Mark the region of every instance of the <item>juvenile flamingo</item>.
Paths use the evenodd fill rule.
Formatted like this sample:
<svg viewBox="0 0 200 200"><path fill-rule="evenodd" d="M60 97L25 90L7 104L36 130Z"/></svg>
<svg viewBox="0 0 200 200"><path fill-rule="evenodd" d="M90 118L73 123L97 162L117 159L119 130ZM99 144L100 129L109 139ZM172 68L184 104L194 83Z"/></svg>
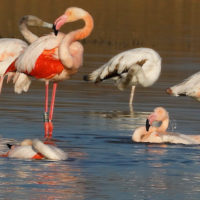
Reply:
<svg viewBox="0 0 200 200"><path fill-rule="evenodd" d="M149 115L147 119L146 126L137 128L134 132L132 136L132 140L136 142L140 142L159 143L165 143L184 144L200 144L200 135L187 135L179 133L171 132L167 132L167 130L169 123L169 115L167 111L162 107L159 107L155 108L153 113ZM152 126L152 125L154 121L157 121L162 122L160 126L156 127Z"/></svg>
<svg viewBox="0 0 200 200"><path fill-rule="evenodd" d="M45 137L52 137L53 125L52 123L53 113L57 83L66 79L69 79L72 75L76 73L82 64L83 54L83 47L80 42L77 41L85 38L90 35L93 28L93 19L91 15L86 11L80 8L70 7L65 12L62 16L55 20L54 27L56 36L52 33L48 35L41 37L29 46L24 53L21 54L16 60L9 68L8 71L15 71L22 72L28 75L40 80L45 81L46 90L45 95L45 110L44 114L45 118L44 126L45 132ZM61 33L57 31L66 23L76 21L81 19L84 20L85 24L83 28L73 31L67 34ZM50 108L49 118L48 115L48 89L49 81L53 81L53 85L52 98Z"/></svg>
<svg viewBox="0 0 200 200"><path fill-rule="evenodd" d="M84 80L93 82L97 83L107 79L115 79L117 87L121 90L129 86L132 86L131 94L130 96L129 103L130 107L132 104L136 85L140 85L144 87L148 87L152 85L156 82L159 77L161 70L161 58L157 52L152 49L148 48L137 48L135 49L127 50L115 56L102 66L94 71L88 75L84 76Z"/></svg>
<svg viewBox="0 0 200 200"><path fill-rule="evenodd" d="M3 157L15 158L24 159L41 159L60 160L66 160L68 157L67 153L55 146L51 145L44 144L43 142L37 139L29 140L31 139L26 139L22 141L20 145L15 145L7 144L8 148L9 146L9 150L6 154L0 155Z"/></svg>
<svg viewBox="0 0 200 200"><path fill-rule="evenodd" d="M0 39L0 94L2 88L3 82L5 75L8 75L8 81L14 76L13 81L14 79L15 84L14 89L15 87L15 92L20 93L23 91L27 91L30 84L30 83L26 75L22 73L12 73L5 74L6 70L15 59L28 47L28 44L24 41L19 39L9 38L2 38L4 39ZM38 37L34 34L28 30L27 26L36 26L43 27L52 28L53 25L43 21L37 17L31 15L27 15L22 17L19 23L19 28L22 34L26 40L30 43L34 42Z"/></svg>
<svg viewBox="0 0 200 200"><path fill-rule="evenodd" d="M198 72L194 74L186 79L182 82L167 89L166 92L171 95L174 96L189 96L194 98L199 101L200 101L200 72Z"/></svg>

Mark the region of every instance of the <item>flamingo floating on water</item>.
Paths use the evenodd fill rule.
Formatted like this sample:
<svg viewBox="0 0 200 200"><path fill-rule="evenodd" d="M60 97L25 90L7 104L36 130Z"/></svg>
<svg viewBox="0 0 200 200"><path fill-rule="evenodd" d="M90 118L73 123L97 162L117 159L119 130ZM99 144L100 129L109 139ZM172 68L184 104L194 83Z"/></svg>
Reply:
<svg viewBox="0 0 200 200"><path fill-rule="evenodd" d="M200 144L200 135L187 135L179 133L171 132L167 132L167 130L169 123L169 115L167 111L162 107L159 107L155 108L153 113L149 115L147 119L146 126L140 127L135 130L132 136L132 140L135 142L140 142L159 143L165 143L184 144ZM162 122L160 126L156 127L152 126L152 125L154 121L157 121Z"/></svg>
<svg viewBox="0 0 200 200"><path fill-rule="evenodd" d="M66 79L69 79L72 75L76 73L82 64L83 54L83 47L80 42L77 41L85 38L90 35L93 28L93 19L91 15L86 11L80 8L70 7L65 12L62 16L55 20L54 27L56 36L52 33L48 35L41 37L31 44L16 60L9 68L7 71L16 71L22 72L28 75L40 80L45 81L46 90L45 95L45 121L44 125L45 131L45 137L52 137L53 125L52 123L53 113L57 83ZM81 19L85 21L85 25L83 28L73 31L67 34L61 33L57 31L66 23L76 21ZM48 115L48 89L49 81L53 81L52 101L51 99L49 118Z"/></svg>
<svg viewBox="0 0 200 200"><path fill-rule="evenodd" d="M189 96L194 98L199 101L200 101L200 72L198 72L194 74L186 79L182 82L167 89L166 92L171 95L174 96Z"/></svg>
<svg viewBox="0 0 200 200"><path fill-rule="evenodd" d="M161 57L157 52L152 49L148 48L137 48L135 49L127 50L115 56L102 66L94 71L88 75L84 76L84 80L93 82L97 83L107 79L115 79L117 87L121 90L129 86L132 86L131 94L130 96L129 105L132 105L135 89L135 85L140 85L144 87L148 87L152 85L156 82L159 77L161 70Z"/></svg>
<svg viewBox="0 0 200 200"><path fill-rule="evenodd" d="M13 72L5 74L6 70L15 59L28 47L28 44L24 41L19 39L9 38L2 38L4 39L0 39L0 94L2 88L3 82L5 75L8 75L8 81L14 76L13 81L14 79L15 87L14 85L15 92L20 93L23 91L27 91L30 84L26 75L22 73L13 73ZM30 43L34 42L34 41L39 37L34 34L28 30L27 26L36 26L43 27L52 28L53 25L49 23L43 21L37 17L31 15L27 15L22 17L19 23L19 28L22 34L26 40ZM23 87L22 85L23 82Z"/></svg>
<svg viewBox="0 0 200 200"><path fill-rule="evenodd" d="M38 139L32 139L34 140L26 139L22 141L20 145L15 145L7 144L8 148L9 146L9 151L5 154L1 155L1 157L17 158L22 159L41 159L60 160L66 160L68 157L67 153L64 152L64 151L57 147L56 146L44 144L43 142Z"/></svg>

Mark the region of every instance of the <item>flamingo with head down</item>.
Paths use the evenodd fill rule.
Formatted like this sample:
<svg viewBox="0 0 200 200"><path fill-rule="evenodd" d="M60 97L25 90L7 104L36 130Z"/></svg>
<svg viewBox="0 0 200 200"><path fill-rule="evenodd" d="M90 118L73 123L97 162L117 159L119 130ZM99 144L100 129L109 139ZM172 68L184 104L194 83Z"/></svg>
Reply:
<svg viewBox="0 0 200 200"><path fill-rule="evenodd" d="M31 139L25 139L19 144L21 145L15 145L7 144L9 150L6 154L0 155L1 157L5 157L23 159L37 159L41 160L41 159L60 160L66 160L68 157L67 153L64 152L64 151L57 147L52 145L45 144L41 141L38 139L29 140Z"/></svg>
<svg viewBox="0 0 200 200"><path fill-rule="evenodd" d="M74 7L69 7L62 16L55 20L54 27L55 31L55 35L52 33L45 36L41 37L31 44L12 64L7 71L16 71L21 72L40 80L44 81L46 86L45 99L45 113L44 111L45 121L44 125L45 131L45 137L52 137L53 126L52 121L56 90L58 82L68 79L74 74L76 73L82 64L83 56L83 46L77 41L85 38L90 35L93 28L93 19L91 15L86 11L80 8ZM78 20L82 20L85 22L85 26L82 28L71 32L67 34L62 33L57 31L66 23L76 21ZM48 115L48 85L51 80L53 84L52 98L50 107L49 118Z"/></svg>
<svg viewBox="0 0 200 200"><path fill-rule="evenodd" d="M23 73L15 73L11 72L5 74L5 73L12 62L28 47L28 44L24 41L19 39L9 38L2 38L4 39L0 39L0 94L1 92L4 78L7 74L8 78L8 82L11 78L13 78L14 84L14 89L16 93L20 93L23 91L27 91L30 84L29 80L25 74ZM20 31L26 40L30 43L34 42L34 41L39 38L26 27L28 26L36 26L41 27L52 28L53 25L42 20L35 16L30 15L26 15L21 18L19 23L19 27Z"/></svg>
<svg viewBox="0 0 200 200"><path fill-rule="evenodd" d="M91 81L95 83L98 83L108 79L115 79L117 87L121 90L129 86L133 86L132 87L131 93L129 101L129 105L132 106L133 99L135 90L135 86L139 85L143 87L149 87L155 83L160 76L161 68L161 57L157 52L152 49L148 48L138 48L134 49L131 49L118 54L112 58L106 63L102 66L92 72L88 75L85 75L84 78L85 81Z"/></svg>
<svg viewBox="0 0 200 200"><path fill-rule="evenodd" d="M167 132L167 130L169 123L169 115L167 111L162 107L158 107L154 109L154 112L149 115L146 122L146 126L137 128L134 132L132 136L132 140L135 142L140 142L159 143L165 143L184 144L200 144L200 135L187 135L179 133L171 132ZM161 125L158 127L151 126L155 120L161 122Z"/></svg>
<svg viewBox="0 0 200 200"><path fill-rule="evenodd" d="M200 72L198 72L194 74L186 79L182 82L167 89L166 92L171 95L174 96L189 96L194 98L199 101L200 101Z"/></svg>

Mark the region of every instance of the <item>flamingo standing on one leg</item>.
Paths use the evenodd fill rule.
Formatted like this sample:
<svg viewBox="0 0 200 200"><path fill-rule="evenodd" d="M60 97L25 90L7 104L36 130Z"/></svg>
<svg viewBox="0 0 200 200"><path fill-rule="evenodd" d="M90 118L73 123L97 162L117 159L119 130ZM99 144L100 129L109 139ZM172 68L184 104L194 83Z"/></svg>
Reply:
<svg viewBox="0 0 200 200"><path fill-rule="evenodd" d="M186 79L182 82L167 89L166 92L171 95L176 96L190 96L194 98L199 101L200 101L200 72L198 72L194 74Z"/></svg>
<svg viewBox="0 0 200 200"><path fill-rule="evenodd" d="M93 82L97 83L110 78L116 80L117 87L121 90L128 86L132 86L131 94L130 96L129 105L132 106L133 99L136 85L140 85L144 87L148 87L152 85L156 82L159 77L161 70L161 58L157 52L152 49L148 48L137 48L135 49L128 50L117 55L112 58L105 64L88 75L84 76L84 80Z"/></svg>
<svg viewBox="0 0 200 200"><path fill-rule="evenodd" d="M166 143L185 144L200 144L200 135L187 135L179 133L171 132L167 132L167 130L169 123L169 115L167 111L162 107L158 107L154 109L154 112L149 115L147 119L146 126L147 127L140 127L135 130L132 136L132 140L136 142L140 142L159 143ZM158 121L162 124L158 127L152 126L152 125L154 121Z"/></svg>
<svg viewBox="0 0 200 200"><path fill-rule="evenodd" d="M15 92L20 93L23 91L27 91L30 84L29 80L25 74L21 73L11 73L5 74L6 71L10 64L28 47L28 44L24 41L19 39L9 38L2 38L4 39L0 39L0 94L2 88L3 82L5 75L8 75L8 82L14 75L15 88ZM31 15L27 15L22 17L19 23L19 28L22 34L26 40L30 43L34 42L34 41L39 37L34 34L28 30L27 26L36 26L43 27L52 28L53 25L43 21L37 17Z"/></svg>
<svg viewBox="0 0 200 200"><path fill-rule="evenodd" d="M46 92L45 93L45 113L44 111L45 119L44 127L45 131L45 137L52 137L53 126L52 121L56 90L58 81L61 81L69 78L78 71L79 67L82 65L83 53L83 46L76 40L80 40L89 36L93 28L93 19L91 15L86 11L80 8L72 7L66 10L65 13L56 20L54 25L55 31L56 36L52 33L48 35L41 37L29 46L24 53L19 56L13 64L9 67L8 71L18 71L34 77L40 80L45 81ZM83 28L73 31L67 34L62 33L58 33L58 31L65 23L80 20L80 19L84 20L85 24ZM48 115L48 89L49 81L53 81L53 85L52 98L50 107L49 118Z"/></svg>

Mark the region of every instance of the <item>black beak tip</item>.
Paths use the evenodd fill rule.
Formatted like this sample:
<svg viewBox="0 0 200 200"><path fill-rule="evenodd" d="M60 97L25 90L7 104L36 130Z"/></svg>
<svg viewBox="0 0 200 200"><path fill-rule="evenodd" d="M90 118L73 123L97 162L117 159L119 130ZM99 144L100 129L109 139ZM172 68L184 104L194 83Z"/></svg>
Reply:
<svg viewBox="0 0 200 200"><path fill-rule="evenodd" d="M13 145L9 144L8 144L7 145L7 146L10 150Z"/></svg>
<svg viewBox="0 0 200 200"><path fill-rule="evenodd" d="M146 121L146 131L148 132L151 125L150 124L148 118Z"/></svg>
<svg viewBox="0 0 200 200"><path fill-rule="evenodd" d="M54 23L52 28L54 32L55 36L57 36L58 32L57 28L56 30L56 25Z"/></svg>

